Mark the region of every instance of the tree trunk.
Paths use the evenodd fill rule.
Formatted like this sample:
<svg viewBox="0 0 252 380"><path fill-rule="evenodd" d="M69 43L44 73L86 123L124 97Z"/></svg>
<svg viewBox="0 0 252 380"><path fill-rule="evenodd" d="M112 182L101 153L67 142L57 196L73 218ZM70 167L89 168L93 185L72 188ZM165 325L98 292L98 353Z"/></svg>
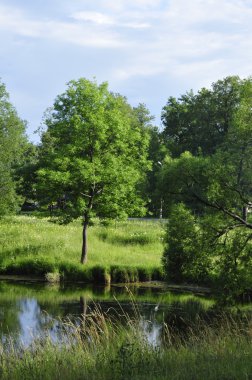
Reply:
<svg viewBox="0 0 252 380"><path fill-rule="evenodd" d="M248 211L247 206L243 206L242 211L242 217L245 222L247 222L247 209Z"/></svg>
<svg viewBox="0 0 252 380"><path fill-rule="evenodd" d="M83 234L82 251L81 260L81 264L85 264L87 261L87 236L88 222L86 221L84 221L83 230Z"/></svg>
<svg viewBox="0 0 252 380"><path fill-rule="evenodd" d="M80 335L84 342L85 340L86 342L87 334L86 329L86 325L87 307L87 303L86 298L85 298L82 296L80 296L80 300L81 314L81 322L80 329L81 327L80 334Z"/></svg>

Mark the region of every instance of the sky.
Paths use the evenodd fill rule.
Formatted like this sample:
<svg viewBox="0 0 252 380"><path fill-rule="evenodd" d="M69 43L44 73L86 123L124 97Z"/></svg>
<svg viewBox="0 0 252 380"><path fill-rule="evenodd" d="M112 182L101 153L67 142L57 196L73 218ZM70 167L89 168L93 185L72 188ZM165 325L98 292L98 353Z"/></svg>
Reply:
<svg viewBox="0 0 252 380"><path fill-rule="evenodd" d="M57 95L64 92L68 81L82 77L92 80L96 78L98 83L108 81L110 90L125 95L132 107L144 102L155 118L155 125L161 126L160 117L162 108L170 96L178 97L191 89L196 92L203 87L210 87L212 83L229 75L238 75L242 78L252 75L252 0L21 0L0 0L0 78L5 84L11 100L21 118L27 120L28 126L27 132L31 141L38 142L40 137L34 132L40 127L45 110L52 105Z"/></svg>

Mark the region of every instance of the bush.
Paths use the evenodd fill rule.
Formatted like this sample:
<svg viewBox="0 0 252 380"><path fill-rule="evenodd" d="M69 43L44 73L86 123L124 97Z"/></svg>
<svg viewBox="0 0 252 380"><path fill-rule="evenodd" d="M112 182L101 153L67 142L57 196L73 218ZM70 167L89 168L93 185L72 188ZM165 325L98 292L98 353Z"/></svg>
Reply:
<svg viewBox="0 0 252 380"><path fill-rule="evenodd" d="M66 262L60 262L58 266L62 281L63 280L70 281L91 282L92 282L92 276L91 272L89 268L85 268L80 264L75 264L70 262L64 261Z"/></svg>
<svg viewBox="0 0 252 380"><path fill-rule="evenodd" d="M45 276L45 280L49 282L50 283L56 283L60 282L60 276L59 272L48 272L50 273L46 273Z"/></svg>
<svg viewBox="0 0 252 380"><path fill-rule="evenodd" d="M174 206L170 215L170 216L165 239L165 247L162 260L165 274L167 279L176 282L191 281L195 281L197 282L205 278L207 265L205 262L205 256L202 249L201 236L201 231L200 226L190 210L182 203L181 203Z"/></svg>
<svg viewBox="0 0 252 380"><path fill-rule="evenodd" d="M31 258L21 258L23 259L16 260L6 265L6 269L5 271L10 274L14 274L36 276L42 276L44 277L46 273L51 272L55 272L56 270L56 263L47 258L41 258L37 259Z"/></svg>
<svg viewBox="0 0 252 380"><path fill-rule="evenodd" d="M110 271L111 273L111 281L115 283L129 283L130 281L130 279L128 271L126 267L112 266Z"/></svg>
<svg viewBox="0 0 252 380"><path fill-rule="evenodd" d="M111 280L111 277L109 272L107 268L99 265L95 265L97 266L92 267L90 271L91 271L92 278L93 282L100 284L109 284Z"/></svg>
<svg viewBox="0 0 252 380"><path fill-rule="evenodd" d="M150 281L152 280L152 276L151 269L149 268L141 267L139 268L138 269L139 281L141 282Z"/></svg>
<svg viewBox="0 0 252 380"><path fill-rule="evenodd" d="M164 275L164 271L162 267L157 267L152 269L152 280L155 281L163 281L165 276Z"/></svg>

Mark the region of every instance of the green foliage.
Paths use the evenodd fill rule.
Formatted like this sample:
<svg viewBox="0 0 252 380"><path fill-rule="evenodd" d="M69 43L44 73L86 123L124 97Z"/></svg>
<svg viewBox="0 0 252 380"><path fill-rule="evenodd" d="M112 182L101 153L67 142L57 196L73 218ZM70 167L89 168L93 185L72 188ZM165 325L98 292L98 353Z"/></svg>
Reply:
<svg viewBox="0 0 252 380"><path fill-rule="evenodd" d="M49 272L45 274L45 280L50 283L56 283L60 282L60 276L59 272Z"/></svg>
<svg viewBox="0 0 252 380"><path fill-rule="evenodd" d="M15 180L15 168L18 164L23 152L25 144L27 142L25 134L25 123L19 118L15 109L9 101L9 97L4 84L0 82L0 217L5 214L17 211L19 200L16 193L17 184Z"/></svg>
<svg viewBox="0 0 252 380"><path fill-rule="evenodd" d="M21 258L8 263L7 264L5 268L5 273L12 274L19 274L36 276L40 276L44 277L47 273L56 271L57 265L53 260L47 257L39 258L31 258L27 257L29 258Z"/></svg>
<svg viewBox="0 0 252 380"><path fill-rule="evenodd" d="M251 273L252 261L251 253L252 251L252 245L247 231L239 230L234 230L231 234L227 235L224 242L218 258L217 265L220 274L218 278L218 282L219 288L223 289L223 293L219 293L219 301L224 304L229 303L233 303L247 290L251 289L252 285Z"/></svg>
<svg viewBox="0 0 252 380"><path fill-rule="evenodd" d="M161 278L156 278L157 272L156 273L155 268L153 272L152 272L151 268L149 268L139 267L138 270L139 281L146 282L144 281L158 280Z"/></svg>
<svg viewBox="0 0 252 380"><path fill-rule="evenodd" d="M110 273L111 271L111 281L117 283L124 283L137 282L139 281L138 268L128 266L111 266Z"/></svg>
<svg viewBox="0 0 252 380"><path fill-rule="evenodd" d="M191 272L190 265L194 262L190 257L192 249L195 258L196 250L201 257L206 279L210 275L222 291L226 301L235 299L252 286L251 275L251 253L252 225L249 219L252 193L252 137L251 118L252 81L248 79L242 83L240 100L236 105L221 144L215 150L213 154L206 156L199 154L195 157L189 152L185 152L179 157L174 159L167 157L162 168L163 184L166 194L165 201L171 206L182 200L197 216L196 220L180 208L177 219L172 212L168 232L169 239L165 253L169 256L178 252L176 258L182 257L183 264L179 261L174 263L174 268L165 267L169 277L172 276L169 269L184 273L183 265ZM204 261L207 255L208 260ZM209 267L209 260L212 264Z"/></svg>
<svg viewBox="0 0 252 380"><path fill-rule="evenodd" d="M60 274L60 277L61 281L80 282L92 282L93 279L92 274L90 268L84 268L79 264L70 261L62 260L57 263L57 267Z"/></svg>
<svg viewBox="0 0 252 380"><path fill-rule="evenodd" d="M83 217L85 231L93 217L124 218L128 215L136 215L141 216L145 212L144 203L137 186L144 180L146 170L150 167L147 157L147 150L149 142L149 136L147 132L141 125L135 113L122 96L109 92L107 83L98 84L82 78L79 80L70 82L65 93L57 97L51 112L46 118L47 130L42 136L41 158L40 156L41 167L38 172L40 194L45 203L64 197L65 203L62 212L68 222L71 218ZM82 262L86 259L86 249L83 243ZM84 242L87 237L84 233Z"/></svg>
<svg viewBox="0 0 252 380"><path fill-rule="evenodd" d="M148 213L153 216L158 217L160 216L160 210L162 195L158 186L158 179L161 165L164 158L167 153L167 149L163 141L162 135L158 128L152 124L154 119L154 117L150 115L149 111L144 104L139 104L139 106L133 109L134 112L138 119L140 124L145 131L149 134L150 141L148 151L148 158L152 163L152 170L148 171L144 182L141 187L144 199L147 201Z"/></svg>
<svg viewBox="0 0 252 380"><path fill-rule="evenodd" d="M109 269L100 265L96 265L91 268L91 272L92 280L94 283L105 284L109 284L111 281L111 277Z"/></svg>
<svg viewBox="0 0 252 380"><path fill-rule="evenodd" d="M231 77L227 77L212 84L212 88L209 90L205 88L201 89L196 95L191 91L177 99L170 97L162 113L162 120L164 127L163 135L167 145L173 156L177 157L185 151L189 151L196 156L200 150L205 155L213 154L216 150L223 142L232 124L234 114L242 99L248 82L251 82L250 78L246 80L242 80L236 76Z"/></svg>
<svg viewBox="0 0 252 380"><path fill-rule="evenodd" d="M112 94L108 91L106 82L98 86L96 83L83 79L69 83L66 93L57 97L52 113L46 120L47 130L42 137L42 147L41 158L43 165L39 172L41 189L50 199L55 200L63 194L67 194L67 207L64 213L69 213L73 216L80 216L88 209L90 216L96 215L100 216L113 217L141 211L142 203L135 191L135 186L148 166L146 159L146 151L148 144L148 135L139 126L130 107L122 96ZM93 201L92 211L88 207L91 196Z"/></svg>
<svg viewBox="0 0 252 380"><path fill-rule="evenodd" d="M191 211L185 207L184 203L180 203L174 206L170 215L169 222L167 226L166 243L163 255L163 261L164 269L168 279L177 282L189 281L196 282L200 282L207 281L207 274L209 270L209 260L205 254L202 242L202 234L201 227L197 221L195 216L193 216Z"/></svg>
<svg viewBox="0 0 252 380"><path fill-rule="evenodd" d="M24 149L22 157L16 165L15 170L15 177L18 181L17 191L19 195L21 195L24 199L29 200L33 200L33 201L37 200L37 177L36 172L39 167L39 161L38 157L39 153L39 147L31 143L24 144Z"/></svg>

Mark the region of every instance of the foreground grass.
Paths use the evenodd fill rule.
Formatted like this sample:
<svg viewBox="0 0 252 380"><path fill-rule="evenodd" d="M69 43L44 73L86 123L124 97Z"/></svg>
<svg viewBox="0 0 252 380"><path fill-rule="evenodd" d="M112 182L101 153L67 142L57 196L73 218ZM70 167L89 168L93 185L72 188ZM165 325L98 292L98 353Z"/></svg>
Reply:
<svg viewBox="0 0 252 380"><path fill-rule="evenodd" d="M6 273L32 275L45 275L50 272L56 275L47 278L51 281L58 280L57 273L61 279L108 282L112 279L116 282L128 282L140 280L158 279L161 277L160 262L162 251L163 228L160 223L136 221L124 222L116 222L107 227L99 225L92 226L89 230L89 258L85 271L79 263L80 258L82 229L80 220L65 226L50 222L50 219L24 216L17 216L10 218L5 218L0 221L1 234L0 239L0 273Z"/></svg>
<svg viewBox="0 0 252 380"><path fill-rule="evenodd" d="M129 319L127 315L124 316L126 323L120 326L97 310L94 313L82 316L78 325L65 324L65 343L61 345L54 345L50 338L35 342L29 349L19 348L11 345L8 351L4 351L3 346L0 350L1 364L1 379L25 379L92 379L108 380L131 379L167 380L171 379L190 380L204 379L213 380L236 380L251 379L252 369L252 341L251 320L235 320L225 317L216 325L210 326L199 320L194 328L189 329L190 332L186 339L173 333L171 327L163 325L163 334L166 335L165 343L159 347L154 347L149 344L146 337L139 326L138 319Z"/></svg>

